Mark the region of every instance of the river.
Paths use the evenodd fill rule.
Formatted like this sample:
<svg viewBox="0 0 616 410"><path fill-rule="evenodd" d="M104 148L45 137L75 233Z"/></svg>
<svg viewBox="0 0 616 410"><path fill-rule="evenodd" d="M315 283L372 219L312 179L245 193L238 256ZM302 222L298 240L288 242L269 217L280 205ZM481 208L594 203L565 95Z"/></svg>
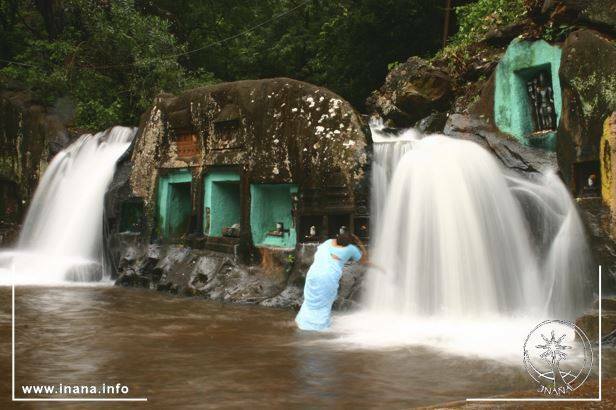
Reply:
<svg viewBox="0 0 616 410"><path fill-rule="evenodd" d="M203 300L169 296L152 291L109 287L17 287L16 293L16 383L19 397L24 397L19 388L29 385L114 385L119 382L129 388L128 395L115 397L148 397L148 408L199 407L291 407L307 405L317 407L403 407L420 406L533 388L521 365L506 365L496 361L450 355L424 347L402 347L383 349L361 349L328 342L334 334L311 334L298 331L293 324L294 312L250 306L225 305ZM11 389L10 332L10 288L0 286L0 407L4 408ZM65 407L82 408L84 403L61 403ZM42 403L22 403L26 409L35 404L38 409Z"/></svg>

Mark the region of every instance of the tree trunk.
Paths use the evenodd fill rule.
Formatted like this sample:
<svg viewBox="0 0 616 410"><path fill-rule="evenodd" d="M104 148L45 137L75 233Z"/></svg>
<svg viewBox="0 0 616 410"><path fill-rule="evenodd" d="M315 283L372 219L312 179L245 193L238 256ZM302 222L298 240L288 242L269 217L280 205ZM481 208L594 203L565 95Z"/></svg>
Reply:
<svg viewBox="0 0 616 410"><path fill-rule="evenodd" d="M445 14L444 18L443 35L443 47L447 46L446 45L449 34L450 17L451 11L451 0L445 0Z"/></svg>
<svg viewBox="0 0 616 410"><path fill-rule="evenodd" d="M34 2L39 13L43 19L49 40L54 40L62 30L62 14L63 6L61 0L35 0Z"/></svg>

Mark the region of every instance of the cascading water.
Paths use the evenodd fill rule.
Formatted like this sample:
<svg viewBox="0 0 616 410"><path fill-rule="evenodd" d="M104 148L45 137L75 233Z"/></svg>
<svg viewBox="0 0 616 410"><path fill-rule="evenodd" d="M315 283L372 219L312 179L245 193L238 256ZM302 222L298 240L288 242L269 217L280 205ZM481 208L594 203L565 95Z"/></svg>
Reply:
<svg viewBox="0 0 616 410"><path fill-rule="evenodd" d="M104 273L102 261L102 233L104 194L113 176L117 160L126 151L135 135L137 129L117 126L95 135L87 134L83 135L67 148L56 155L49 165L38 186L27 214L15 252L5 252L0 255L0 267L4 266L7 273L0 275L0 282L11 283L13 274L16 284L40 284L61 283L67 281L100 280Z"/></svg>
<svg viewBox="0 0 616 410"><path fill-rule="evenodd" d="M412 129L396 135L387 132L378 124L372 127L374 143L372 186L372 210L374 241L370 260L378 267L369 271L365 288L364 309L358 313L342 317L334 329L343 334L340 340L370 345L420 343L443 347L454 352L486 355L490 344L503 337L500 353L518 351L524 334L540 321L549 318L572 319L589 305L592 295L588 278L592 277L589 254L581 221L573 201L564 185L553 172L548 171L532 180L508 173L491 154L475 143L437 135L423 137ZM509 350L505 346L510 340L514 343Z"/></svg>

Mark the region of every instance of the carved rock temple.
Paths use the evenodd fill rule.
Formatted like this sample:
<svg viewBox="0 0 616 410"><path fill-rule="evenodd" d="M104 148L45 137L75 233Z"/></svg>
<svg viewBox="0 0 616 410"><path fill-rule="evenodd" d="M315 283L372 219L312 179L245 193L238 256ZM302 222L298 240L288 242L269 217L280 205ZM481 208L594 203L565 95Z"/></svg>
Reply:
<svg viewBox="0 0 616 410"><path fill-rule="evenodd" d="M300 243L321 241L338 233L342 226L367 239L367 194L365 186L368 139L365 126L350 104L329 90L287 78L217 84L188 91L179 96L160 95L154 105L144 116L132 147L119 165L107 206L108 238L131 235L143 241L161 244L175 244L231 254L246 262L256 255L258 260L263 252L292 251Z"/></svg>
<svg viewBox="0 0 616 410"><path fill-rule="evenodd" d="M524 144L539 146L554 150L556 143L556 129L561 113L561 89L558 73L560 65L561 49L542 40L532 42L526 41L514 40L508 47L495 72L494 117L495 122L500 131L512 135Z"/></svg>

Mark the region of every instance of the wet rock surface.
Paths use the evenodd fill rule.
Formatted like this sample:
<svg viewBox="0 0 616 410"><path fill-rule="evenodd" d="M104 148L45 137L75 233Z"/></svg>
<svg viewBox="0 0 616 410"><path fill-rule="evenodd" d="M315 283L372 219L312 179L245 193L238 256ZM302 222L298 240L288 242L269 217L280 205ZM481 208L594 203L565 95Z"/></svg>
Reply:
<svg viewBox="0 0 616 410"><path fill-rule="evenodd" d="M539 148L530 147L522 144L512 137L498 132L489 124L486 118L482 118L474 115L452 114L448 119L443 134L453 137L473 141L479 144L495 155L502 163L506 167L521 173L535 173L550 169L557 169L556 154L552 152Z"/></svg>
<svg viewBox="0 0 616 410"><path fill-rule="evenodd" d="M448 118L448 114L441 112L434 112L423 118L415 124L415 128L420 132L424 134L442 133Z"/></svg>
<svg viewBox="0 0 616 410"><path fill-rule="evenodd" d="M616 347L616 300L612 297L607 297L602 299L601 332L602 342L612 346ZM596 301L592 311L588 312L575 320L576 325L581 328L592 343L597 343L599 338L599 322L598 301Z"/></svg>
<svg viewBox="0 0 616 410"><path fill-rule="evenodd" d="M199 250L177 245L156 245L142 246L131 244L130 239L124 245L124 250L120 259L119 275L115 282L117 286L149 288L167 293L198 297L227 303L250 304L258 304L262 306L298 310L303 301L303 283L317 245L300 246L297 259L291 271L281 274L276 268L244 265L228 254ZM356 264L348 264L344 269L340 285L338 298L334 304L334 309L345 310L356 306L360 296L362 280L366 272L366 267Z"/></svg>

